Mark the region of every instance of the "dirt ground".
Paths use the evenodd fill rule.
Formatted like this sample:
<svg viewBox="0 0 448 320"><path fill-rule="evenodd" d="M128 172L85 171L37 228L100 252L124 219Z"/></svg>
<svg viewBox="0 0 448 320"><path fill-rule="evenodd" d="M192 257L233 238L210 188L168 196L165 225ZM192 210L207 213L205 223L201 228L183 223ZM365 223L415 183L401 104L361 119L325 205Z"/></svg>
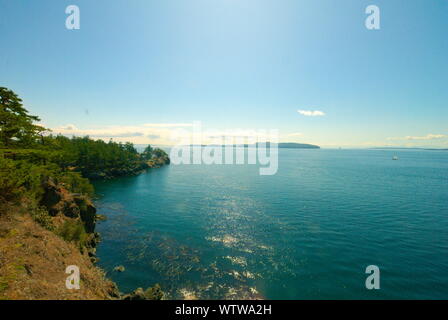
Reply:
<svg viewBox="0 0 448 320"><path fill-rule="evenodd" d="M67 242L52 232L43 228L38 224L27 214L18 212L9 212L0 216L0 299L15 300L103 300L112 299L118 292L113 282L105 278L103 271L93 265L86 253L82 254L74 244ZM66 279L70 275L66 273L66 267L74 264L80 268L80 290L74 289L70 290L66 288Z"/></svg>

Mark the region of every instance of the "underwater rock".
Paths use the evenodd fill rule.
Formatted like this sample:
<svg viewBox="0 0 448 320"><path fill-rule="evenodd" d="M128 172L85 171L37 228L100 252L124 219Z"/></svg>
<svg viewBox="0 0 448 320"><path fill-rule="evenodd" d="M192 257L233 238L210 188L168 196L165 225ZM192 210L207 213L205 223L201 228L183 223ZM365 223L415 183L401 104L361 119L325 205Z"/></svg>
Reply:
<svg viewBox="0 0 448 320"><path fill-rule="evenodd" d="M107 219L107 217L105 215L101 214L97 214L96 217L96 221L106 221Z"/></svg>
<svg viewBox="0 0 448 320"><path fill-rule="evenodd" d="M123 296L122 299L123 300L146 300L145 298L145 294L142 288L138 288L131 293Z"/></svg>
<svg viewBox="0 0 448 320"><path fill-rule="evenodd" d="M113 270L113 271L118 272L123 272L125 271L125 267L121 265L120 266L116 266Z"/></svg>
<svg viewBox="0 0 448 320"><path fill-rule="evenodd" d="M163 298L164 294L159 284L157 284L153 287L149 287L145 292L142 288L138 288L131 293L126 295L122 296L122 300L160 300Z"/></svg>

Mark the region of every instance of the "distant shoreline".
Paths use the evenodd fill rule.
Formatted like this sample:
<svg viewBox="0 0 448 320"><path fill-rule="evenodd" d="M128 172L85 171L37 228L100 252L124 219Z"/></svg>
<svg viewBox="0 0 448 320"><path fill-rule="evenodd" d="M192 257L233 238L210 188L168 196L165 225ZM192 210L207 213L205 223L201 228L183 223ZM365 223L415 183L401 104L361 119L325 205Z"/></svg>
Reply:
<svg viewBox="0 0 448 320"><path fill-rule="evenodd" d="M265 142L267 143L245 144L232 144L224 145L226 144L221 145L217 144L201 145L197 145L191 144L192 145L187 145L185 146L196 147L241 147L246 148L253 147L257 147L260 145L264 146L268 148L270 147L270 142ZM277 143L277 147L279 148L290 149L319 149L322 147L315 145L310 144L292 143Z"/></svg>
<svg viewBox="0 0 448 320"><path fill-rule="evenodd" d="M417 150L434 151L448 151L448 148L432 148L414 147L373 147L367 149L384 150Z"/></svg>

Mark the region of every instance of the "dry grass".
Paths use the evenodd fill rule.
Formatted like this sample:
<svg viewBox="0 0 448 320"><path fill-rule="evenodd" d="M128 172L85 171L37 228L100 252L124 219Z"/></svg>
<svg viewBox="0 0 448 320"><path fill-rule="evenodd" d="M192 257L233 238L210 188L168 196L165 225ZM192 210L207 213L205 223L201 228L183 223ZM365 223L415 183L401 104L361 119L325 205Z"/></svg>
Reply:
<svg viewBox="0 0 448 320"><path fill-rule="evenodd" d="M73 244L65 241L52 232L45 229L36 223L28 214L20 213L20 209L16 208L16 212L0 215L0 299L27 300L97 300L112 299L111 294L116 293L115 285L105 277L103 272L92 264L87 254L81 254L78 248ZM68 265L76 265L80 268L81 278L80 290L68 290L65 285L67 275L65 271Z"/></svg>

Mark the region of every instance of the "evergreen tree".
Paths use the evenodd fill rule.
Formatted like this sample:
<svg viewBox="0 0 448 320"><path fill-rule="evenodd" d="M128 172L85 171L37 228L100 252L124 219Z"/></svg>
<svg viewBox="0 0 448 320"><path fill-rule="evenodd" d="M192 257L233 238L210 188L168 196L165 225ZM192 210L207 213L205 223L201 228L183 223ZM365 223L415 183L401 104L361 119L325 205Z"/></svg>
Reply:
<svg viewBox="0 0 448 320"><path fill-rule="evenodd" d="M152 157L153 147L152 149L151 145L148 145L144 150L142 154L142 159L146 160L150 160Z"/></svg>
<svg viewBox="0 0 448 320"><path fill-rule="evenodd" d="M42 138L41 132L43 132L47 129L33 123L37 122L41 120L36 116L29 115L27 110L23 106L22 101L13 91L3 87L0 87L0 143L5 147L10 147L15 145L26 146L30 146L36 142L38 138Z"/></svg>

